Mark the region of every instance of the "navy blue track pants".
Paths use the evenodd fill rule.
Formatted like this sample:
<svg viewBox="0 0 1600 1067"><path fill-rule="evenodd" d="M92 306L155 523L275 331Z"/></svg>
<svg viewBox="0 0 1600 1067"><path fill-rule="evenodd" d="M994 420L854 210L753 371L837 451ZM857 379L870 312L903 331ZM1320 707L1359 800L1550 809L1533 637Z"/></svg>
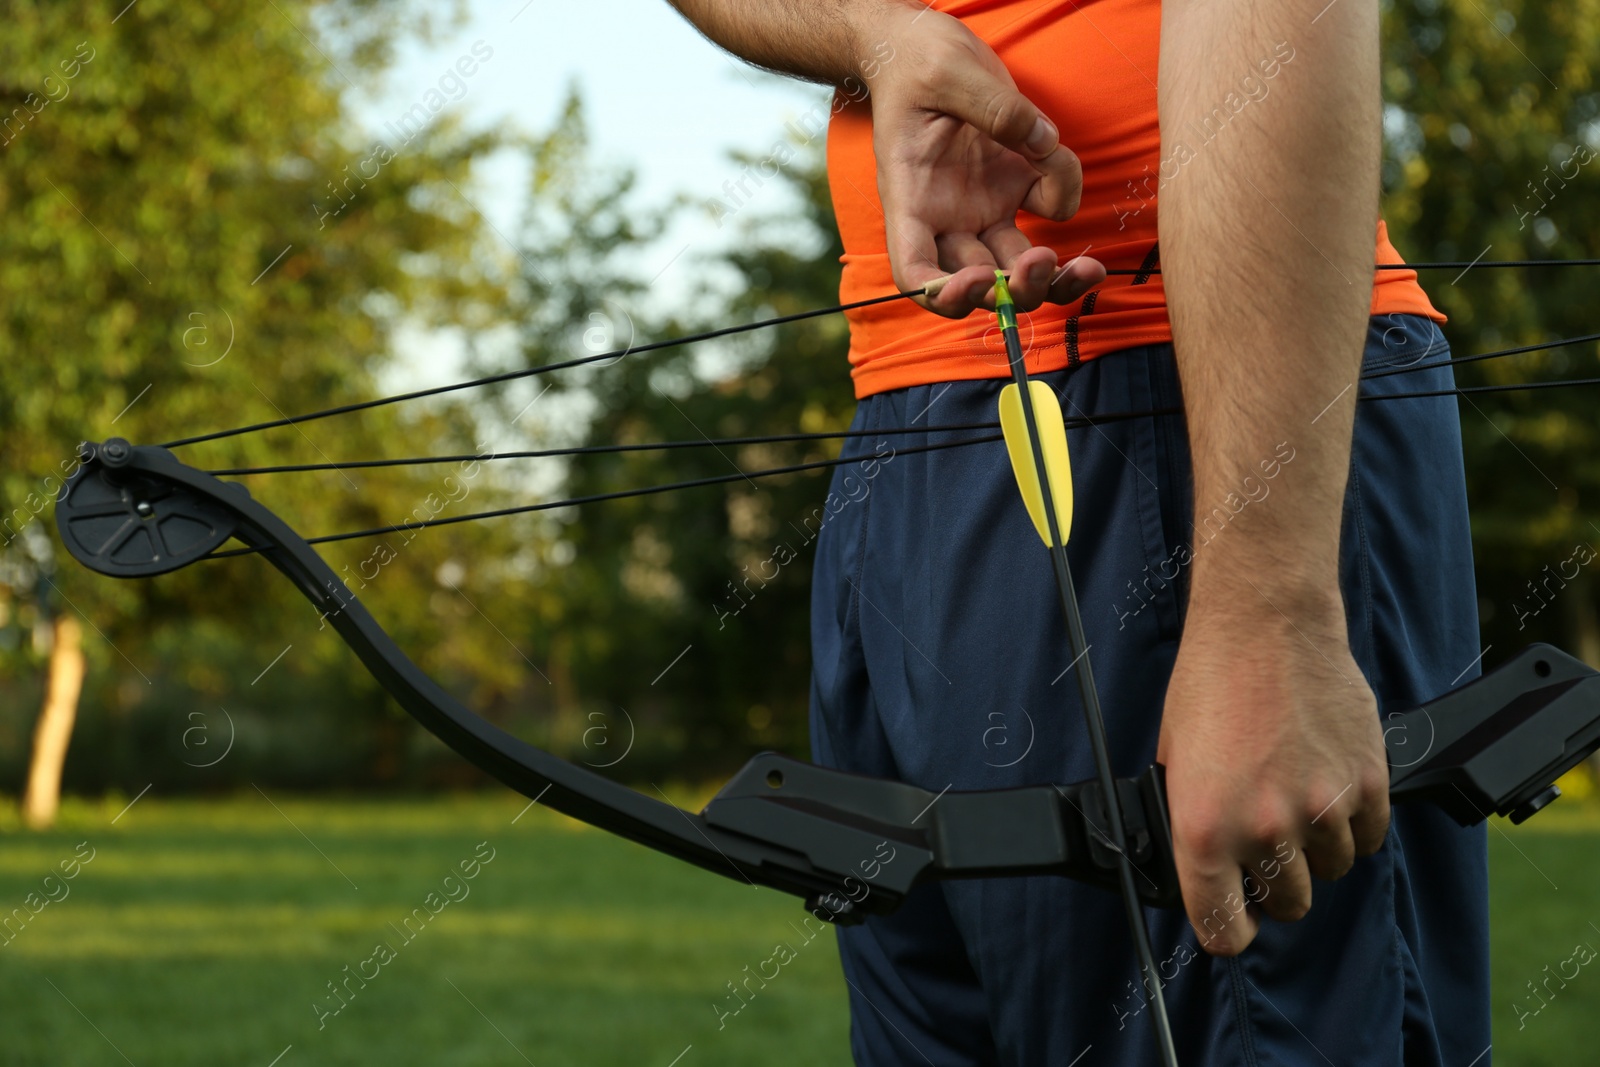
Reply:
<svg viewBox="0 0 1600 1067"><path fill-rule="evenodd" d="M852 437L844 453L862 460L837 468L816 558L812 607L814 759L828 766L907 781L934 792L1078 781L1094 774L1048 560L1020 501L1002 443L902 454L963 432ZM1386 846L1336 883L1316 882L1310 916L1292 925L1265 920L1255 943L1234 960L1206 956L1182 913L1147 910L1182 1062L1188 1067L1285 1065L1489 1067L1487 876L1483 827L1463 831L1434 808L1396 808ZM1113 894L1050 876L932 884L917 889L898 913L838 931L850 999L852 1053L859 1064L1147 1065L1157 1061L1120 900ZM1294 470L1294 440L1263 456L1232 497L1209 502L1195 527L1187 438L1181 415L1134 419L1069 431L1077 511L1069 549L1117 773L1132 775L1153 761L1164 692L1182 632L1187 560L1245 507L1270 507L1273 482ZM1478 627L1456 400L1446 397L1360 403L1344 515L1341 568L1351 647L1384 712L1407 709L1478 673ZM1044 376L1071 416L1180 407L1182 400L1170 345L1130 349ZM863 399L854 430L993 421L1003 379L918 386ZM1364 369L1446 360L1449 351L1433 322L1397 314L1372 320ZM1452 372L1444 366L1362 382L1363 396L1452 387Z"/></svg>

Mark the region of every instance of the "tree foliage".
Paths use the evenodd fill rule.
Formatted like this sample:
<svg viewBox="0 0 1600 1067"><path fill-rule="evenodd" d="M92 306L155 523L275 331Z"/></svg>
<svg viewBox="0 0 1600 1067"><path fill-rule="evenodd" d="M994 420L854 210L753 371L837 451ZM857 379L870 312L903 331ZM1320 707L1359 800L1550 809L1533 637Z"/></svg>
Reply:
<svg viewBox="0 0 1600 1067"><path fill-rule="evenodd" d="M544 589L560 607L551 650L570 687L560 705L573 723L611 721L625 710L637 733L639 753L622 772L637 774L671 763L679 772L721 769L763 746L804 752L809 668L807 625L811 550L826 490L826 470L752 480L739 474L836 456L838 441L681 448L586 456L570 464L562 492L574 496L725 476L727 483L597 504L561 517L553 531L568 565L549 575ZM588 160L581 111L574 104L546 151L568 163L541 169L534 194L554 209L530 234L525 283L551 313L531 323L525 339L524 361L532 365L836 303L839 250L820 155L807 153L773 182L766 215L744 215L725 249L680 249L663 237L665 219L641 210L629 200L630 175L607 172ZM844 428L853 410L844 321L835 315L706 344L627 355L557 381L554 396L585 404L591 415L576 444L683 442ZM641 264L667 262L681 254L698 276L735 278L731 294L711 285L668 311L653 300Z"/></svg>
<svg viewBox="0 0 1600 1067"><path fill-rule="evenodd" d="M410 741L374 684L349 670L343 649L315 637L316 615L258 560L203 564L154 582L115 583L62 561L35 596L43 571L39 532L55 537L49 503L72 468L78 441L117 435L145 444L370 397L379 392L401 322L488 325L502 304L476 214L463 197L473 162L500 143L498 135L464 132L443 115L408 142L379 147L351 119L355 80L371 85L408 5L279 3L256 7L146 0L132 6L12 4L0 48L0 305L0 501L9 595L0 600L8 621L6 750L25 737L40 650L18 639L41 610L75 610L91 621L91 678L70 781L144 783L150 774L185 775L179 744L191 709L253 723L257 764L310 767L309 779L370 779L398 775ZM186 448L185 459L216 468L394 453L396 444L469 450L476 439L468 411L437 404L418 412L382 411ZM257 494L309 534L403 521L442 484L438 470L389 475L343 472L250 482ZM364 594L376 611L407 605L449 556L491 552L492 530L454 530L417 538ZM395 612L400 633L450 654L448 613ZM346 738L337 768L280 758L332 736ZM371 544L333 549L335 565L360 570ZM298 647L271 675L251 683L288 643ZM325 22L346 47L312 42ZM353 763L354 738L367 750Z"/></svg>
<svg viewBox="0 0 1600 1067"><path fill-rule="evenodd" d="M1385 13L1385 97L1388 102L1385 212L1401 250L1412 259L1593 258L1600 253L1600 97L1592 73L1600 64L1600 8L1591 0L1565 5L1539 5L1515 0L1487 5L1470 0L1392 0ZM1533 639L1553 640L1600 663L1595 584L1580 547L1600 547L1600 463L1596 459L1595 391L1575 388L1469 398L1461 402L1485 643L1496 647L1489 662ZM1424 279L1429 295L1452 320L1444 329L1458 355L1596 332L1591 302L1596 276L1592 268L1454 271ZM1459 368L1462 385L1596 376L1593 343Z"/></svg>
<svg viewBox="0 0 1600 1067"><path fill-rule="evenodd" d="M117 434L144 443L364 399L397 388L395 338L403 323L450 327L467 340L470 370L530 368L836 302L839 252L821 155L803 149L726 223L727 245L685 248L674 225L684 204L642 204L630 173L595 161L575 95L552 131L517 142L533 163L526 224L510 250L473 208L472 164L511 138L462 130L442 114L404 144L361 132L350 110L427 6L360 0L282 0L260 8L146 0L82 12L44 3L13 4L0 62L0 572L0 780L14 781L39 687L38 611L51 604L88 618L91 674L68 783L182 786L253 777L309 785L418 781L419 767L448 766L261 560L201 565L154 582L114 583L62 562L47 507L81 440ZM805 751L810 566L828 472L754 478L752 472L835 457L838 441L706 446L706 439L843 429L853 412L844 321L835 315L694 346L628 354L498 389L487 404L446 399L187 447L184 457L211 466L675 441L692 447L477 465L338 471L249 479L254 492L307 534L699 479L729 479L693 489L330 546L327 554L424 668L503 724L564 754L631 779L725 770L758 747ZM1600 117L1596 0L1562 8L1452 0L1393 0L1385 6L1385 210L1396 244L1413 260L1598 256ZM1591 394L1556 390L1462 401L1486 643L1508 650L1539 636L1600 659L1600 624L1588 564L1571 573L1575 546L1600 542ZM1587 332L1589 273L1474 270L1425 278L1457 354ZM1593 344L1461 368L1463 384L1592 375ZM225 706L241 741L229 771L197 777L181 738ZM511 362L477 341L509 321L520 334ZM662 268L702 281L667 301Z"/></svg>

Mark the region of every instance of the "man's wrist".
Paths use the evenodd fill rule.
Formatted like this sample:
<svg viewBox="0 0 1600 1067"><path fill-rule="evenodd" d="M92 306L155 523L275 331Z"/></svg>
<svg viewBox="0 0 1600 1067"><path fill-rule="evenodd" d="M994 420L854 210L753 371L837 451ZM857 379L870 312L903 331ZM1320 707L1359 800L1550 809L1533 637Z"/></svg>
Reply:
<svg viewBox="0 0 1600 1067"><path fill-rule="evenodd" d="M1191 578L1187 626L1197 622L1204 626L1225 628L1231 632L1256 633L1263 625L1274 631L1281 622L1288 626L1343 633L1345 625L1344 603L1335 568L1312 568L1277 559L1263 559L1252 566L1235 560L1208 567L1198 560Z"/></svg>
<svg viewBox="0 0 1600 1067"><path fill-rule="evenodd" d="M893 43L882 28L874 28L889 15L902 15L908 7L911 17L928 10L915 0L810 0L796 4L774 4L767 0L668 0L672 5L711 41L736 56L765 69L850 90L871 79L883 64L882 45Z"/></svg>
<svg viewBox="0 0 1600 1067"><path fill-rule="evenodd" d="M846 80L860 81L874 91L880 77L894 68L892 60L919 18L931 10L918 0L840 0L839 11L843 24L843 31L848 42L849 69L841 72L835 86L847 88Z"/></svg>

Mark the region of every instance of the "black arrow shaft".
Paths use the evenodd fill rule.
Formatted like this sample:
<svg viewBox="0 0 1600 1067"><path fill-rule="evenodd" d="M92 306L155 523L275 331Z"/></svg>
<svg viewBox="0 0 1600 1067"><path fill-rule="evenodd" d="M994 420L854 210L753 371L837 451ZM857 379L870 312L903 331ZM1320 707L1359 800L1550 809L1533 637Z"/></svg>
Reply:
<svg viewBox="0 0 1600 1067"><path fill-rule="evenodd" d="M1137 892L1132 862L1128 852L1124 817L1111 763L1104 721L1091 668L1088 645L1047 470L1023 354L1015 325L1002 329L1014 380L1017 384L1050 541L1050 550L1057 589L1067 626L1069 648L1076 671L1084 717L1106 813L1108 838L1117 857L1119 889L1150 1004L1152 1024L1164 1067L1178 1067L1177 1056L1146 922Z"/></svg>

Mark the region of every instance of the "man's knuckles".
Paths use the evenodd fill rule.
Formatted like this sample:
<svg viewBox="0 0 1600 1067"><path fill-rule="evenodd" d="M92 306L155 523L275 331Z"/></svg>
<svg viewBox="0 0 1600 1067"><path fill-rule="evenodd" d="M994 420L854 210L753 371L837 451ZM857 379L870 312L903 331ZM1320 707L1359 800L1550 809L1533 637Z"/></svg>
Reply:
<svg viewBox="0 0 1600 1067"><path fill-rule="evenodd" d="M1295 817L1294 804L1280 793L1270 789L1262 792L1241 817L1238 828L1242 860L1259 855L1272 853L1281 843L1301 838L1301 827Z"/></svg>
<svg viewBox="0 0 1600 1067"><path fill-rule="evenodd" d="M1176 847L1179 851L1197 859L1217 856L1229 842L1228 826L1220 808L1204 806L1202 801L1190 800L1187 807L1173 806L1171 818Z"/></svg>

